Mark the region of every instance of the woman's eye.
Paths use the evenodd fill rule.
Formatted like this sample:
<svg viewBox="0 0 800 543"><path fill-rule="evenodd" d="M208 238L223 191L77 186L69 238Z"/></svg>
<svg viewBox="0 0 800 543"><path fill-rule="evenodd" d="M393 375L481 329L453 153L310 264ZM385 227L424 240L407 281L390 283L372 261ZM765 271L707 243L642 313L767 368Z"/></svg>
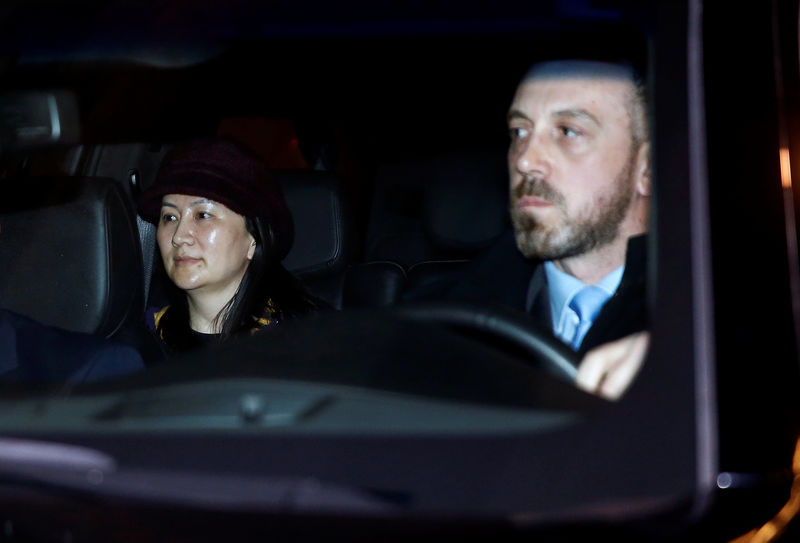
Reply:
<svg viewBox="0 0 800 543"><path fill-rule="evenodd" d="M212 216L209 212L203 211L199 211L196 216L198 220L206 220L212 218Z"/></svg>
<svg viewBox="0 0 800 543"><path fill-rule="evenodd" d="M161 220L162 223L168 223L173 221L176 220L175 216L167 213L168 214L163 214Z"/></svg>
<svg viewBox="0 0 800 543"><path fill-rule="evenodd" d="M515 141L527 137L528 133L527 129L519 127L511 127L509 130L509 134L512 141Z"/></svg>

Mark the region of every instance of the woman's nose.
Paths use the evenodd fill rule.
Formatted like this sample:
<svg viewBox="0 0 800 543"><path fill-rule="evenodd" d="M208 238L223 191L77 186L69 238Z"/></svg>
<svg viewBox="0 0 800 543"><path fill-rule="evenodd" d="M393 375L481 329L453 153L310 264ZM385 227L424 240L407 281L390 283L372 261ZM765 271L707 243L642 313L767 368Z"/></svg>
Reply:
<svg viewBox="0 0 800 543"><path fill-rule="evenodd" d="M193 229L190 221L184 218L180 218L172 237L172 245L175 247L186 244L191 245L194 241Z"/></svg>

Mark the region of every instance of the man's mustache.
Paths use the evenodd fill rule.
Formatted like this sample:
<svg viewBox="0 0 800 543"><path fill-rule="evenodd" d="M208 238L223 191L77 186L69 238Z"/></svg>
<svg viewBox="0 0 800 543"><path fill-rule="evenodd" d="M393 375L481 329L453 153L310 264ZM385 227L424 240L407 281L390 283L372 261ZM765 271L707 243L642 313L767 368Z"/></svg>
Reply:
<svg viewBox="0 0 800 543"><path fill-rule="evenodd" d="M539 198L557 206L562 206L565 200L564 196L543 179L540 177L525 177L522 182L515 187L512 192L513 201L518 201L522 198L527 196Z"/></svg>

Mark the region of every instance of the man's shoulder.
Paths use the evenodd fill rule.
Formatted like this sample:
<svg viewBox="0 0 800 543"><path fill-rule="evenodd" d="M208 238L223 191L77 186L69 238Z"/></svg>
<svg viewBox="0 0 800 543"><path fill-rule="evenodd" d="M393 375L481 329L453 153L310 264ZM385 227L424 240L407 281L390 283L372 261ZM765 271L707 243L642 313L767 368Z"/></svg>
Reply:
<svg viewBox="0 0 800 543"><path fill-rule="evenodd" d="M77 370L69 376L68 381L76 383L89 382L125 375L143 370L145 366L140 353L134 348L125 344L107 340L100 343L89 353L85 362L76 364Z"/></svg>
<svg viewBox="0 0 800 543"><path fill-rule="evenodd" d="M75 383L94 380L129 373L143 369L144 364L138 351L130 346L100 337L50 326L25 316L5 310L0 310L0 331L13 341L14 353L6 352L3 356L9 358L14 357L14 369L6 376L26 381L47 382L58 381Z"/></svg>
<svg viewBox="0 0 800 543"><path fill-rule="evenodd" d="M585 338L580 351L584 353L595 347L647 329L649 320L647 301L646 269L647 265L648 239L647 234L629 238L625 270L620 284L614 296L605 304Z"/></svg>

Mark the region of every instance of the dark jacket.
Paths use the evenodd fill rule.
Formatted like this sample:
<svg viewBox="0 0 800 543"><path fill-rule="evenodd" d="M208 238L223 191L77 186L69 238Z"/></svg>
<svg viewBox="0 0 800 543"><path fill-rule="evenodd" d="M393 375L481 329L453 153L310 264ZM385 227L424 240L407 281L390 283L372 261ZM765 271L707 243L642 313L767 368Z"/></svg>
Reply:
<svg viewBox="0 0 800 543"><path fill-rule="evenodd" d="M0 309L0 380L31 383L59 383L76 384L101 380L142 370L144 365L141 357L135 348L99 337L65 330L45 325L16 313Z"/></svg>
<svg viewBox="0 0 800 543"><path fill-rule="evenodd" d="M521 311L527 311L542 330L552 334L552 322L546 276L542 261L525 259L516 247L513 231L509 230L501 236L491 248L455 277L407 297L411 300L437 299L487 304L498 304ZM582 343L579 354L599 345L647 328L646 279L646 235L629 239L625 272L619 287L613 297L605 304Z"/></svg>

